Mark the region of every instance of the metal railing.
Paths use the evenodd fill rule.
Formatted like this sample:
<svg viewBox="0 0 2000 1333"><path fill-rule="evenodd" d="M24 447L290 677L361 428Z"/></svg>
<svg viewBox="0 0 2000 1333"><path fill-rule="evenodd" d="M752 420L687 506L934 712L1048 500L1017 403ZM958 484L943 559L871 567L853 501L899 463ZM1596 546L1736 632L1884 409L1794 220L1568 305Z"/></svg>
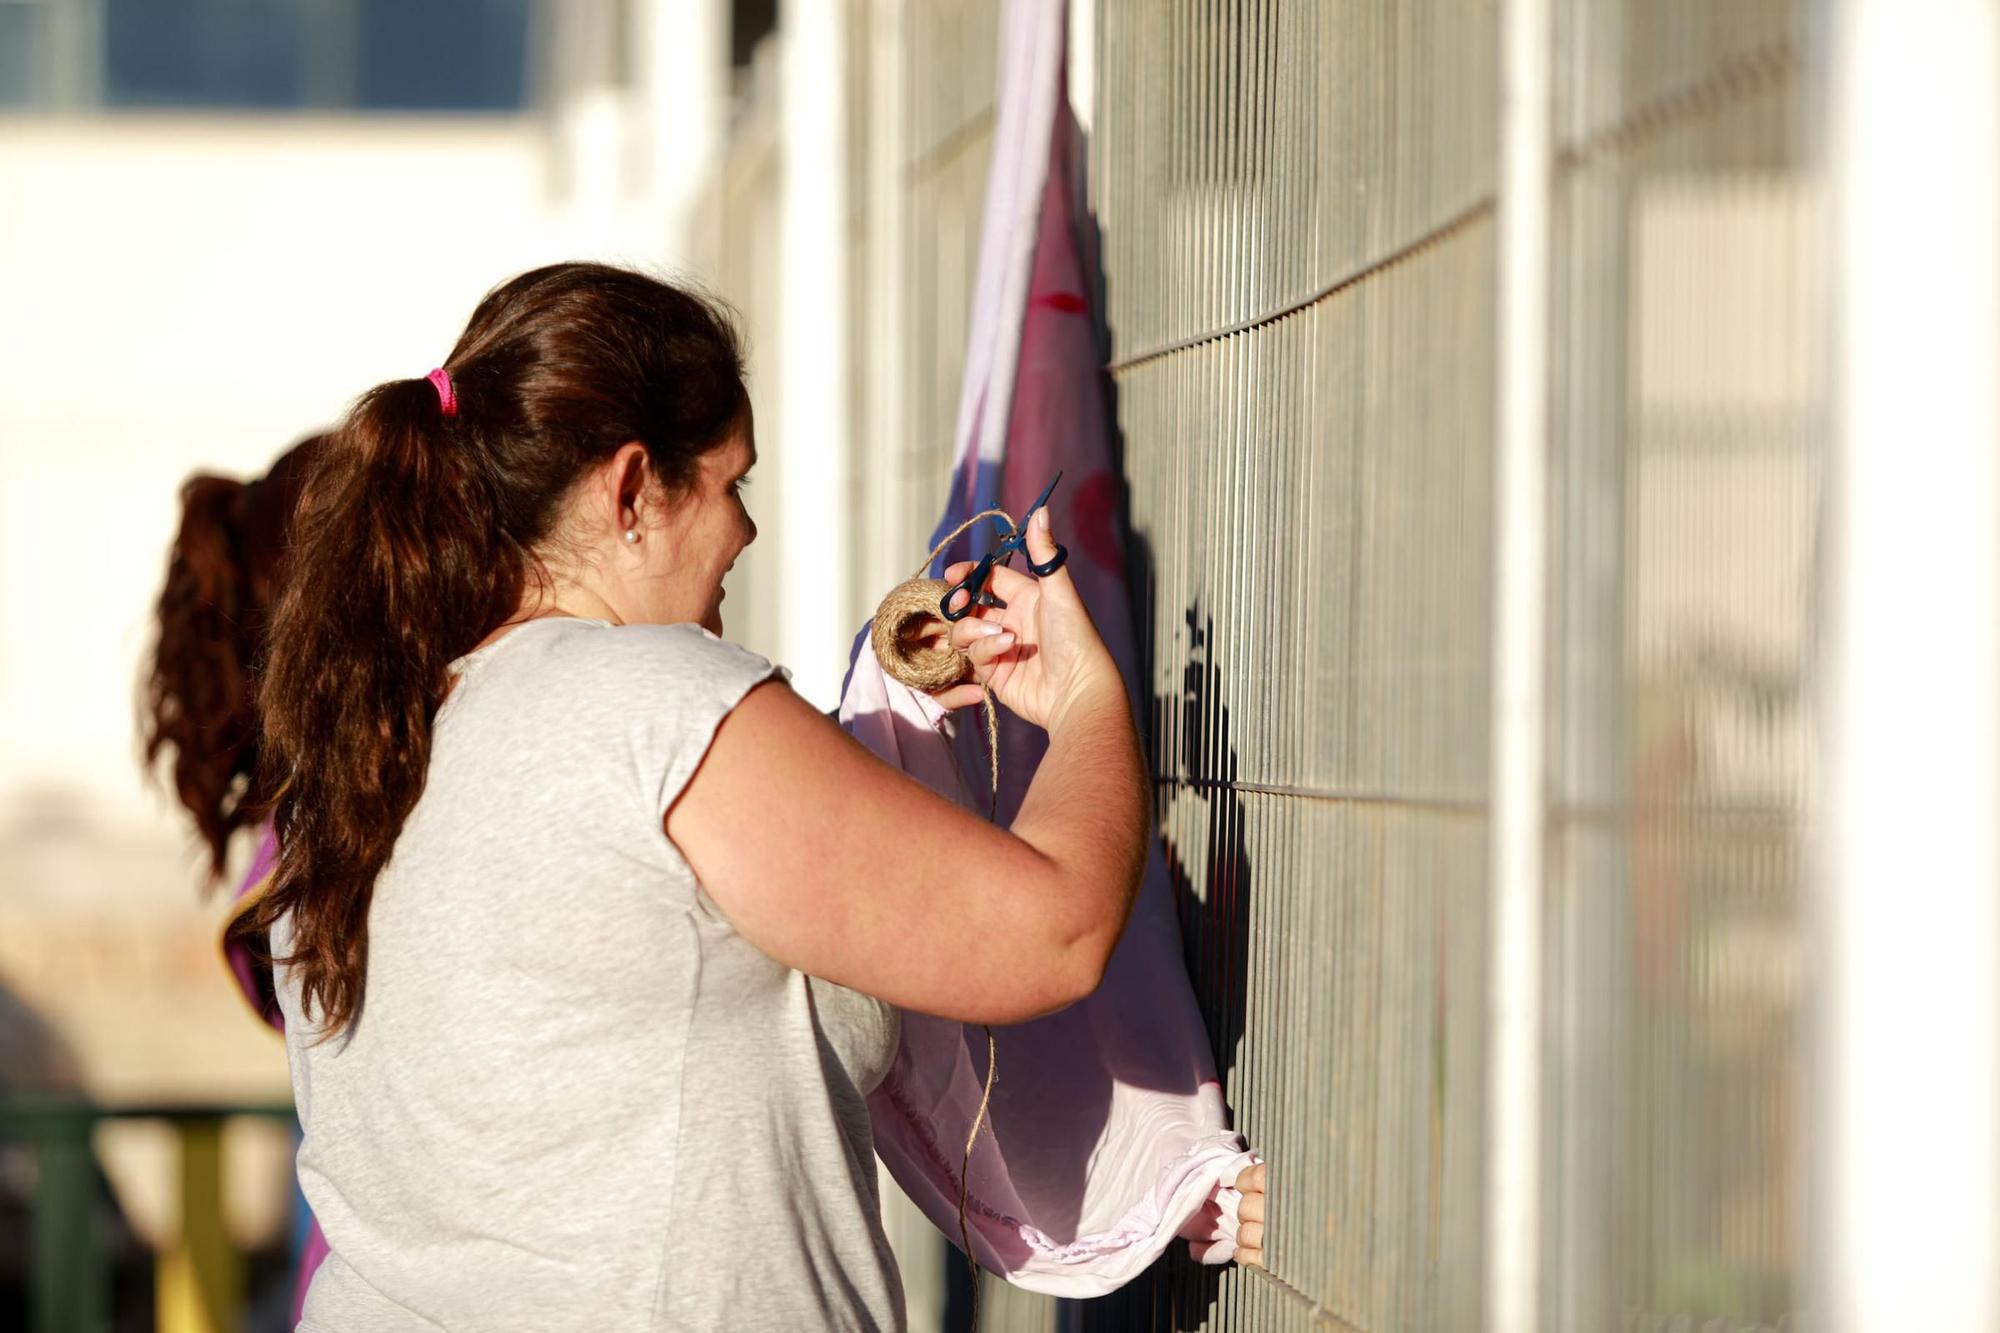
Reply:
<svg viewBox="0 0 2000 1333"><path fill-rule="evenodd" d="M155 1327L163 1333L221 1333L239 1328L246 1296L244 1259L225 1226L223 1133L227 1121L249 1115L293 1124L294 1110L288 1103L212 1105L101 1105L75 1097L14 1095L0 1101L0 1145L27 1149L34 1160L29 1263L30 1330L34 1333L90 1333L111 1327L111 1261L100 1225L102 1178L93 1148L94 1131L107 1122L155 1121L173 1126L178 1146L179 1226L154 1262Z"/></svg>

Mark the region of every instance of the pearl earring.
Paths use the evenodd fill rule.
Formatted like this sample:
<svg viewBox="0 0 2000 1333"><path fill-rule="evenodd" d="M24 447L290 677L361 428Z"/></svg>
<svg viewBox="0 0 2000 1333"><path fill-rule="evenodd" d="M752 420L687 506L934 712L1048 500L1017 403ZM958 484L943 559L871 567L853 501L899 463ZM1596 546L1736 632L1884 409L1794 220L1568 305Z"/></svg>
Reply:
<svg viewBox="0 0 2000 1333"><path fill-rule="evenodd" d="M640 539L640 535L637 530L628 528L623 535L625 541L632 544L636 544Z"/></svg>

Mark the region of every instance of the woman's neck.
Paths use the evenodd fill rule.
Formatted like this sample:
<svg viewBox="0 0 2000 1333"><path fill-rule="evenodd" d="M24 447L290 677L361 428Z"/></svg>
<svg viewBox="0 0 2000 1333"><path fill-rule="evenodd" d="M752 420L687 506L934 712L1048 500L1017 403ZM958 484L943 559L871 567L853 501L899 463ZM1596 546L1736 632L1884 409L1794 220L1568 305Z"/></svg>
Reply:
<svg viewBox="0 0 2000 1333"><path fill-rule="evenodd" d="M524 624L543 619L564 618L601 620L614 625L624 624L623 620L606 600L586 587L572 582L538 588L526 596L514 614L504 621L476 645L475 651L497 642Z"/></svg>

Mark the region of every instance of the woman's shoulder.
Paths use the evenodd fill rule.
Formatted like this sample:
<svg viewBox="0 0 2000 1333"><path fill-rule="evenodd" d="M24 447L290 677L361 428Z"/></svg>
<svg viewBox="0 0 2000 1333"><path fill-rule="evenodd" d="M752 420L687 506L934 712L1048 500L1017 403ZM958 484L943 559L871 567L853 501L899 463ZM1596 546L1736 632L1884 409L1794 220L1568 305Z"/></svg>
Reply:
<svg viewBox="0 0 2000 1333"><path fill-rule="evenodd" d="M592 738L582 747L597 756L625 745L638 761L633 771L643 775L654 819L661 819L700 762L724 718L757 686L786 674L764 657L692 624L611 626L600 624L549 635L547 673L538 673L544 685L526 709L554 708L565 735Z"/></svg>
<svg viewBox="0 0 2000 1333"><path fill-rule="evenodd" d="M521 675L543 678L564 694L600 689L619 695L631 690L685 690L691 688L740 687L783 673L766 658L691 623L611 625L601 621L574 620L522 628L537 637L522 642L519 652L500 656L494 667L508 661Z"/></svg>
<svg viewBox="0 0 2000 1333"><path fill-rule="evenodd" d="M774 669L769 659L692 623L611 625L585 623L588 630L566 636L562 651L575 653L581 657L603 662L614 669L651 673L683 674L691 672L757 670L768 673Z"/></svg>

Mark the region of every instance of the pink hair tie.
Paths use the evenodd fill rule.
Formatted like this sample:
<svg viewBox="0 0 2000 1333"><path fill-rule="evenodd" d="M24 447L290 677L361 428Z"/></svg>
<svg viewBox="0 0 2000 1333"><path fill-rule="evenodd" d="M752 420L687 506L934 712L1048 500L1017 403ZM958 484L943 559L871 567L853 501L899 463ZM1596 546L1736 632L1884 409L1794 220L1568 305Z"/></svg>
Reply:
<svg viewBox="0 0 2000 1333"><path fill-rule="evenodd" d="M451 376L445 368L434 368L426 377L436 390L443 417L448 420L456 418L457 413L457 400Z"/></svg>

